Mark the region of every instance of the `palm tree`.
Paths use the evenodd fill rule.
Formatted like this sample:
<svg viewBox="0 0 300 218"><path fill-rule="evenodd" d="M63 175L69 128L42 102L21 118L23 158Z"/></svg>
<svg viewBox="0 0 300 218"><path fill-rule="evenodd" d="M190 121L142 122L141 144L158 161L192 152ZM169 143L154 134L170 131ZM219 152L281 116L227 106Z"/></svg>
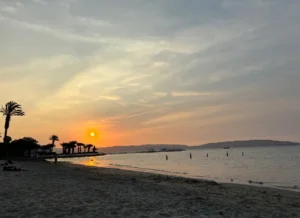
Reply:
<svg viewBox="0 0 300 218"><path fill-rule="evenodd" d="M84 147L86 145L82 143L77 143L78 153L81 153L81 147Z"/></svg>
<svg viewBox="0 0 300 218"><path fill-rule="evenodd" d="M67 144L69 144L68 148L68 152L70 155L70 150L72 150L72 155L74 152L74 150L77 144L77 141L71 141Z"/></svg>
<svg viewBox="0 0 300 218"><path fill-rule="evenodd" d="M90 151L90 149L94 146L91 144L90 144L86 145L86 146L88 150L89 153Z"/></svg>
<svg viewBox="0 0 300 218"><path fill-rule="evenodd" d="M53 151L53 147L55 147L55 141L59 141L59 137L56 135L51 135L49 139L50 140L52 141L52 146L50 150L51 150L51 153Z"/></svg>
<svg viewBox="0 0 300 218"><path fill-rule="evenodd" d="M66 152L68 147L68 143L63 142L62 144L61 142L61 145L63 149L63 154L64 154L68 153Z"/></svg>
<svg viewBox="0 0 300 218"><path fill-rule="evenodd" d="M1 107L0 112L4 115L2 116L6 116L5 123L5 127L4 125L5 130L4 137L3 136L4 142L5 144L6 142L6 138L8 129L10 124L11 116L24 116L25 114L22 110L22 109L21 105L13 101L9 101L11 102L6 103L6 105Z"/></svg>

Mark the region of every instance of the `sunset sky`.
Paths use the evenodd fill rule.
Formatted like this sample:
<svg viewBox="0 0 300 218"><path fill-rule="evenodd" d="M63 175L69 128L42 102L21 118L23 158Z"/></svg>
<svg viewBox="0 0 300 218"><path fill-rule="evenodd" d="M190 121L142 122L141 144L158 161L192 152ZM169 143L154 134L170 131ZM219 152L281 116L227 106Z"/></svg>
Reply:
<svg viewBox="0 0 300 218"><path fill-rule="evenodd" d="M263 138L300 141L300 0L249 0L245 1L223 0L92 0L0 0L0 105L12 100L20 103L26 113L26 117L13 117L8 134L14 139L25 136L35 137L40 143L49 143L48 139L51 134L57 134L62 141L76 140L85 143L92 143L98 146L121 145L149 143L178 143L195 145L210 142L228 140ZM0 118L0 133L4 133L4 117ZM95 137L87 136L92 130L96 133Z"/></svg>

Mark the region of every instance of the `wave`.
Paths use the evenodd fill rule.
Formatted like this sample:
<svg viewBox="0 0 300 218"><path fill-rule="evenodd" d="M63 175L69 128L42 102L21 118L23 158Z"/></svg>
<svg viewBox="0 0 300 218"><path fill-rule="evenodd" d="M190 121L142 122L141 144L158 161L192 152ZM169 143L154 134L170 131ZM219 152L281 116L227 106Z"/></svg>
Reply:
<svg viewBox="0 0 300 218"><path fill-rule="evenodd" d="M169 174L185 175L187 175L187 173L182 172L178 172L163 170L149 168L139 167L134 166L130 165L114 164L109 164L110 166L121 167L125 167L134 169L138 169L142 171L148 170L147 171L161 172Z"/></svg>
<svg viewBox="0 0 300 218"><path fill-rule="evenodd" d="M300 187L295 185L293 186L287 186L279 185L275 185L276 188L284 189L293 190L299 190L300 192Z"/></svg>
<svg viewBox="0 0 300 218"><path fill-rule="evenodd" d="M148 171L166 174L171 175L181 175L187 178L196 178L208 180L211 180L211 178L207 178L207 176L193 175L188 175L188 173L180 172L176 172L164 170L154 169L152 168L138 167L130 165L116 164L109 164L110 166L117 167L125 168L130 169L135 169L143 172ZM281 189L285 189L293 191L300 191L300 186L294 185L295 186L290 186L274 185L274 183L265 181L266 182L260 181L255 181L249 180L246 182L245 180L244 182L242 181L236 182L238 181L233 182L236 184L245 184L257 186L257 185L261 186L277 188ZM219 182L224 182L226 183L227 182L221 179L220 178ZM215 179L214 177L213 181L215 181ZM219 180L217 179L216 179L217 182Z"/></svg>

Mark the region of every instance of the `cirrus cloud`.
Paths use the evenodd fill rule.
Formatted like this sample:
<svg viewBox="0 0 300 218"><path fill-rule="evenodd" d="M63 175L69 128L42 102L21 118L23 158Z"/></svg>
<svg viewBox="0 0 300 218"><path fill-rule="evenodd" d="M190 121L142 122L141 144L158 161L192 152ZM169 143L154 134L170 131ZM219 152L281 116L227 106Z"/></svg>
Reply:
<svg viewBox="0 0 300 218"><path fill-rule="evenodd" d="M26 128L21 119L15 119L15 127L10 130L13 137L32 135L42 142L47 141L48 135L57 129L58 122L62 126L57 134L64 140L69 140L75 135L80 135L89 124L97 127L106 136L96 143L107 145L168 142L197 144L211 141L248 138L269 138L300 141L295 129L300 128L298 120L299 108L298 93L300 92L299 83L300 16L298 10L300 3L296 1L261 0L245 1L218 0L206 1L192 0L185 2L177 0L153 1L140 0L117 1L93 0L88 1L68 0L55 0L51 1L37 0L6 0L0 2L0 24L2 48L0 54L0 100L4 103L10 100L15 100L22 104L27 111L26 123L30 121L32 128Z"/></svg>

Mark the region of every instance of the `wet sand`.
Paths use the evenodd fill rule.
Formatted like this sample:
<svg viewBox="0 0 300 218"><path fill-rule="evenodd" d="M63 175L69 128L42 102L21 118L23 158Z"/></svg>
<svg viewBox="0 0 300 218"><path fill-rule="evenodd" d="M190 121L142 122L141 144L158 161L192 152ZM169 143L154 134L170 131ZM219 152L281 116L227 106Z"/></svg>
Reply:
<svg viewBox="0 0 300 218"><path fill-rule="evenodd" d="M232 184L222 184L192 179L113 169L82 166L65 163L31 162L20 162L16 165L22 165L30 171L12 172L0 171L0 200L1 204L0 211L1 217L88 217L206 217L285 217L300 217L300 193L276 189Z"/></svg>

